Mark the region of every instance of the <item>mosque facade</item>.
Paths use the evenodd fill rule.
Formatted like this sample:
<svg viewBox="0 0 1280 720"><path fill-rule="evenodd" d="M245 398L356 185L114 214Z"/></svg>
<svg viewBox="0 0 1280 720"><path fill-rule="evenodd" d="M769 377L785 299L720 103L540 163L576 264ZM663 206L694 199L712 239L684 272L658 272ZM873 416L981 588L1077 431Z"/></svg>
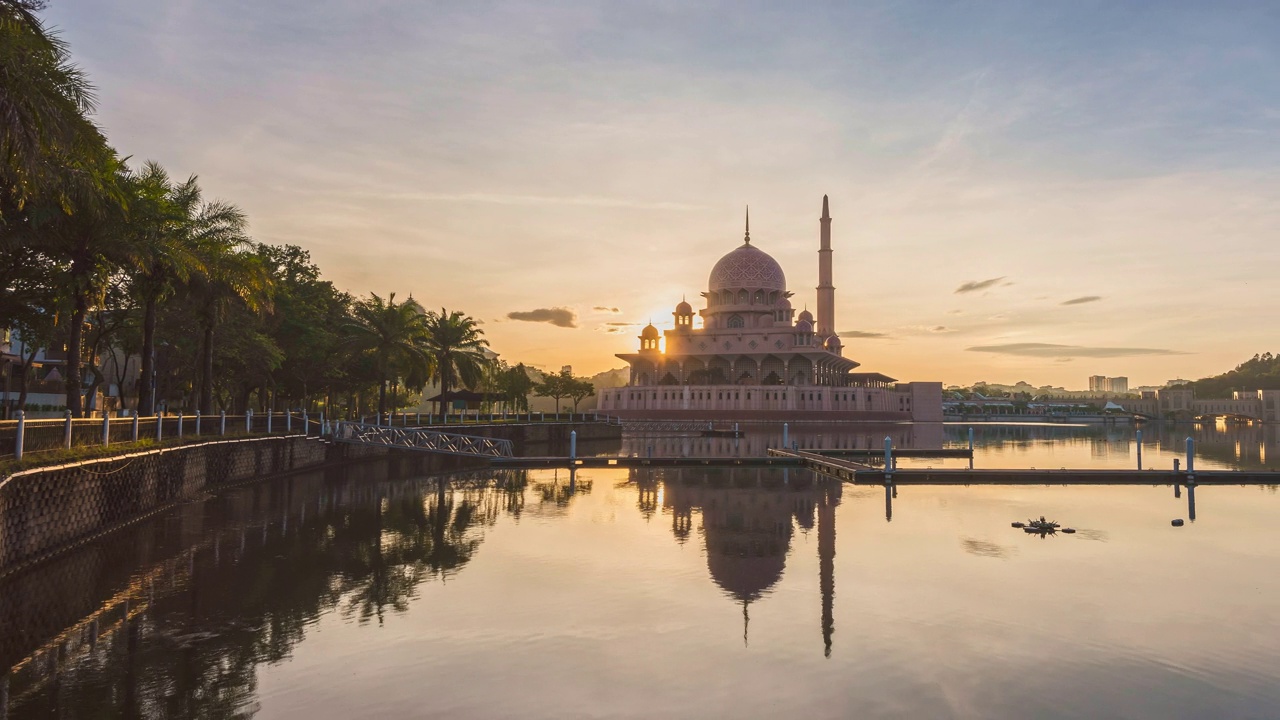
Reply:
<svg viewBox="0 0 1280 720"><path fill-rule="evenodd" d="M796 315L781 265L751 242L748 217L743 243L719 259L711 271L697 328L693 307L682 299L673 312L674 328L661 333L652 323L642 330L638 352L617 354L631 366L628 386L598 390L598 408L601 413L639 419L845 420L942 421L942 386L940 382L902 382L881 373L855 371L861 364L845 356L845 347L834 329L835 288L833 284L831 228L828 200L824 195L820 231L816 317L806 309Z"/></svg>

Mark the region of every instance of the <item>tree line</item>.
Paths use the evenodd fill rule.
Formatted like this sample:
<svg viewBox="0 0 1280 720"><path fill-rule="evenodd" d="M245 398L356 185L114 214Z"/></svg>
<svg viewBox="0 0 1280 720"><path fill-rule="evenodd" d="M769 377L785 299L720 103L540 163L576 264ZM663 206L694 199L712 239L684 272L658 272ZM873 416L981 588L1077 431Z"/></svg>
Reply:
<svg viewBox="0 0 1280 720"><path fill-rule="evenodd" d="M165 409L208 413L270 407L326 408L351 417L405 407L427 384L437 384L445 401L458 389L482 389L487 402L519 411L532 391L578 401L589 394L571 377L550 376L537 384L524 366L510 367L493 360L477 320L457 310L428 310L412 297L398 302L395 294L354 298L324 279L304 248L257 243L249 236L246 215L234 204L206 198L197 176L174 178L157 162L135 163L112 147L93 119L95 91L71 57L68 46L39 20L44 0L0 0L0 329L14 329L26 346L17 371L20 408L24 403L37 348L61 348L66 407L76 416L88 415L100 389L110 385L143 416Z"/></svg>

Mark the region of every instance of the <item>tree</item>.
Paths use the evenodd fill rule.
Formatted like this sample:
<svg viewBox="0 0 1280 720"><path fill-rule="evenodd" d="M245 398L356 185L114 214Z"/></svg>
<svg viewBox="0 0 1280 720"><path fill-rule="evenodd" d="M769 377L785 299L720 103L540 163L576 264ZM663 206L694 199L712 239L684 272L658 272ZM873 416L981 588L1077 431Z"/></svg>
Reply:
<svg viewBox="0 0 1280 720"><path fill-rule="evenodd" d="M563 372L559 374L546 374L541 382L535 385L534 392L538 397L549 397L554 399L556 412L560 411L560 400L568 395L567 381L572 377L567 373Z"/></svg>
<svg viewBox="0 0 1280 720"><path fill-rule="evenodd" d="M394 372L403 373L414 380L425 380L431 373L432 358L429 352L430 318L418 303L411 298L401 303L395 303L395 293L390 293L386 300L373 293L369 299L356 302L352 309L352 317L343 325L344 345L353 353L367 353L373 357L379 390L378 413L381 418L386 411L386 387Z"/></svg>
<svg viewBox="0 0 1280 720"><path fill-rule="evenodd" d="M594 386L590 381L583 378L574 377L566 372L566 395L574 402L574 412L577 412L580 401L595 394L595 390Z"/></svg>
<svg viewBox="0 0 1280 720"><path fill-rule="evenodd" d="M427 351L431 359L429 379L438 382L442 399L440 403L442 414L447 410L444 400L450 390L460 385L469 389L474 387L480 380L485 366L489 361L482 350L489 345L475 319L458 311L448 311L442 308L438 314L433 312L428 314Z"/></svg>
<svg viewBox="0 0 1280 720"><path fill-rule="evenodd" d="M200 354L200 366L199 411L203 414L213 414L215 330L233 307L240 305L255 313L271 308L273 284L260 258L255 254L220 243L212 243L202 248L202 272L193 275L187 288L196 299L201 337Z"/></svg>
<svg viewBox="0 0 1280 720"><path fill-rule="evenodd" d="M512 407L515 412L527 412L529 408L528 401L528 395L534 390L535 384L525 367L522 363L512 368L506 368L498 378L498 391L505 403Z"/></svg>

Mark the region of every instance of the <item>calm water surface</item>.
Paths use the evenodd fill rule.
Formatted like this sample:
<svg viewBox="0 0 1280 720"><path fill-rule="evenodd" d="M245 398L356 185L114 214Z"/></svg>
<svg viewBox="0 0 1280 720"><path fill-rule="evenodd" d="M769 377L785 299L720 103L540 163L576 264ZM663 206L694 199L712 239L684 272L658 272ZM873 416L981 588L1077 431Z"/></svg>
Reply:
<svg viewBox="0 0 1280 720"><path fill-rule="evenodd" d="M1274 487L1203 487L1195 490L1195 521L1176 529L1169 520L1189 517L1188 493L1170 487L900 487L897 492L833 484L803 471L696 469L491 472L452 475L441 496L438 479L397 475L393 464L377 462L253 485L177 509L0 584L0 657L9 717L546 717L1280 718L1280 500ZM978 466L1129 467L1135 460L1131 428L1003 427L980 427ZM1252 467L1280 457L1273 428L1196 430L1203 466ZM1080 530L1075 535L1028 536L1009 522L1043 514ZM1144 457L1167 468L1188 432L1144 438ZM674 441L724 440L650 437L627 439L630 451ZM947 426L933 442L965 443L965 427ZM844 434L873 441L880 430Z"/></svg>

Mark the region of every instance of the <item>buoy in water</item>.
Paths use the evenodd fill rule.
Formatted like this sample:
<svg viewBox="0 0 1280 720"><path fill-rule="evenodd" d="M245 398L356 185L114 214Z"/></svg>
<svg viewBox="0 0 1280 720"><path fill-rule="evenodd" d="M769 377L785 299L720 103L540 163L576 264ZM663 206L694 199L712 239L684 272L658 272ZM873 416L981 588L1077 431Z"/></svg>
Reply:
<svg viewBox="0 0 1280 720"><path fill-rule="evenodd" d="M1180 518L1178 519L1173 519L1171 523L1173 527L1180 527L1184 525L1184 520Z"/></svg>
<svg viewBox="0 0 1280 720"><path fill-rule="evenodd" d="M1061 531L1064 533L1069 534L1073 534L1077 531L1073 528L1063 528Z"/></svg>
<svg viewBox="0 0 1280 720"><path fill-rule="evenodd" d="M1016 528L1022 528L1024 527L1024 523L1020 522L1013 522L1012 524L1011 522L1011 527Z"/></svg>

